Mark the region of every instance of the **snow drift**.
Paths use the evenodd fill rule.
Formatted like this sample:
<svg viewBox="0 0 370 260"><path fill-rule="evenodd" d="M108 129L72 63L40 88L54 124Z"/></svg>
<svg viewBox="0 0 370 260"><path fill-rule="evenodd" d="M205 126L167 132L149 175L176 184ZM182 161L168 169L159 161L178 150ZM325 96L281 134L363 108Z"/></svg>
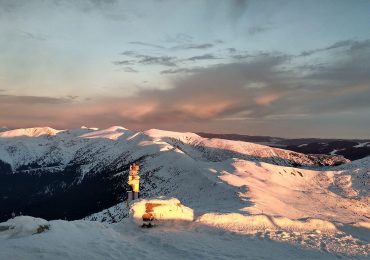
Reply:
<svg viewBox="0 0 370 260"><path fill-rule="evenodd" d="M9 219L8 221L4 223L0 223L0 234L9 238L13 238L22 237L38 234L43 232L47 230L49 230L49 225L47 221L43 219L31 217L29 216L20 216L13 219Z"/></svg>

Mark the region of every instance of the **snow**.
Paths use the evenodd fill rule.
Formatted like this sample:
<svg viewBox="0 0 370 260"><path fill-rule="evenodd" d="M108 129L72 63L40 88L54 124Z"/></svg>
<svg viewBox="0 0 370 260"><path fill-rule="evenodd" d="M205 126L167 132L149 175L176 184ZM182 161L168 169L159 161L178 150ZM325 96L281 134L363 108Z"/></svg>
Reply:
<svg viewBox="0 0 370 260"><path fill-rule="evenodd" d="M28 128L16 129L3 132L0 133L0 138L4 138L23 137L21 136L28 137L37 137L46 135L49 136L55 135L60 132L62 131L60 130L56 130L52 128L48 127L37 127L33 128Z"/></svg>
<svg viewBox="0 0 370 260"><path fill-rule="evenodd" d="M82 126L79 128L83 129L87 129L96 131L100 129L99 128L91 127Z"/></svg>
<svg viewBox="0 0 370 260"><path fill-rule="evenodd" d="M137 133L118 126L99 130L85 128L60 131L51 136L38 134L47 131L29 132L36 135L25 139L23 129L0 138L0 159L11 164L13 169L34 162L46 165L58 161L60 167L64 167L72 160L83 162L78 182L82 182L89 174L94 174L101 167L116 167L140 160L143 199L134 204L132 208L133 219L128 217L130 211L125 202L91 215L82 220L68 222L59 220L48 221L27 217L19 217L0 224L0 228L13 227L0 232L0 259L51 259L136 259L143 258L166 259L232 259L237 258L302 259L347 257L369 258L370 218L370 157L335 167L318 167L315 160L306 155L246 142L202 138L194 133L181 133L154 129ZM138 224L147 203L162 204L154 208L157 218L162 219L154 229L141 229ZM50 225L49 229L41 233L35 232L40 226ZM184 221L162 225L167 219ZM88 220L112 222L116 224L93 222ZM292 161L303 166L292 167ZM125 172L115 173L124 176ZM169 200L158 196L166 196Z"/></svg>
<svg viewBox="0 0 370 260"><path fill-rule="evenodd" d="M179 198L198 213L213 211L227 212L240 211L250 214L265 214L281 216L293 219L310 217L347 223L351 222L366 221L369 214L369 176L367 172L369 162L359 165L352 163L336 168L301 168L287 167L291 161L313 164L306 155L246 142L202 138L196 134L154 130L136 133L123 127L115 126L104 130L76 129L62 131L53 137L42 136L31 138L0 138L0 159L10 164L13 169L36 162L44 167L48 173L58 172L72 160L82 162L80 167L81 171L75 183L81 183L86 177L104 167L118 167L109 163L115 162L126 164L145 157L142 161L143 189L147 197L165 195ZM110 215L124 216L128 214L116 214L112 208L111 215L106 210L104 217L94 216L95 219L103 219Z"/></svg>
<svg viewBox="0 0 370 260"><path fill-rule="evenodd" d="M114 140L116 140L124 135L133 135L134 133L127 129L123 127L118 126L114 126L106 129L93 131L94 132L84 134L79 137L86 138L104 138Z"/></svg>
<svg viewBox="0 0 370 260"><path fill-rule="evenodd" d="M194 133L183 133L151 129L145 132L134 132L120 126L114 126L106 129L98 130L90 128L83 128L64 130L57 130L47 127L16 129L0 133L0 160L10 164L14 171L23 166L35 164L42 166L49 172L57 172L64 168L71 161L77 158L88 165L82 174L86 173L97 165L116 160L125 153L131 153L132 160L144 155L151 155L160 152L172 151L178 153L184 153L193 159L205 161L222 161L234 157L243 159L263 161L281 165L287 165L298 164L312 166L322 163L329 165L340 162L347 162L343 159L338 157L314 157L285 150L246 142L202 138Z"/></svg>
<svg viewBox="0 0 370 260"><path fill-rule="evenodd" d="M332 233L338 231L333 223L326 221L318 219L294 220L284 217L275 217L264 215L252 215L246 216L239 213L230 213L226 214L214 213L209 213L201 216L199 220L202 223L208 224L208 225L220 227L227 230L231 230L238 231L243 230L243 232L260 231L268 229L271 230L279 230L293 232L313 232L318 230L321 232Z"/></svg>
<svg viewBox="0 0 370 260"><path fill-rule="evenodd" d="M358 143L359 144L352 147L358 148L365 147L369 146L370 142L363 142L361 143L362 142Z"/></svg>
<svg viewBox="0 0 370 260"><path fill-rule="evenodd" d="M0 259L147 259L311 259L329 259L346 258L367 259L369 252L369 245L349 235L334 229L326 222L302 222L297 230L281 229L273 224L276 219L270 220L266 217L260 216L253 216L249 219L239 215L225 215L205 214L195 221L181 222L171 222L148 229L143 229L130 219L114 224L106 224L82 220L72 221L55 220L51 221L24 216L0 224ZM329 227L330 232L325 234L317 229L306 231L318 227ZM283 227L283 223L290 227L290 223L284 219L277 223ZM36 232L40 226L49 227L41 232ZM300 229L307 224L310 228ZM11 228L4 231L7 226Z"/></svg>
<svg viewBox="0 0 370 260"><path fill-rule="evenodd" d="M346 149L333 149L330 153L330 155L336 155L337 153L337 152L345 150Z"/></svg>
<svg viewBox="0 0 370 260"><path fill-rule="evenodd" d="M3 223L0 224L0 231L1 229L6 230L0 233L0 234L6 238L15 238L26 237L35 234L39 233L38 229L43 226L48 226L48 222L45 220L28 216L20 216L13 219L8 220L7 222Z"/></svg>
<svg viewBox="0 0 370 260"><path fill-rule="evenodd" d="M165 137L178 138L184 140L194 139L201 138L200 136L194 133L188 132L184 133L180 132L168 131L156 129L151 129L144 132L147 135L154 138L161 138Z"/></svg>

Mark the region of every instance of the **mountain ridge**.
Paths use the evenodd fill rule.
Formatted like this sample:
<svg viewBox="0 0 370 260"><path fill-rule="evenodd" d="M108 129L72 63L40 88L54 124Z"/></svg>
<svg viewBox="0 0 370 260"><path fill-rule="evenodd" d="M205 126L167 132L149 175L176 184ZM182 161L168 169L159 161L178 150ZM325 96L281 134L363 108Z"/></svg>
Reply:
<svg viewBox="0 0 370 260"><path fill-rule="evenodd" d="M0 222L9 219L12 213L41 217L45 220L22 217L16 218L15 230L22 230L24 222L46 223L58 237L62 229L58 229L59 223L65 228L87 225L92 228L91 232L98 231L100 226L89 221L117 223L117 227L139 229L130 225L129 210L126 201L127 180L130 164L136 161L140 166L140 197L147 200L158 198L176 198L194 212L195 221L190 223L191 234L195 235L199 228L208 227L209 237L213 237L214 232L232 232L242 236L255 236L297 245L317 250L325 249L340 255L366 255L369 247L365 229L370 224L370 171L370 157L350 162L341 156L321 155L306 155L291 151L248 142L204 138L196 134L167 131L153 129L143 132L134 132L122 127L111 127L103 130L84 128L64 130L52 135L0 137ZM54 219L77 220L71 222L51 221ZM126 232L113 235L126 239ZM98 235L106 242L113 238ZM0 225L13 225L11 220ZM167 236L159 227L158 232ZM79 230L81 235L85 234L83 230ZM177 226L172 231L179 231Z"/></svg>
<svg viewBox="0 0 370 260"><path fill-rule="evenodd" d="M125 199L127 185L125 179L128 173L129 164L136 161L142 164L144 185L143 196L154 194L150 191L155 189L155 194L159 194L158 186L162 179L157 173L166 168L166 164L174 160L179 162L173 166L179 172L187 172L191 169L203 176L203 170L189 165L194 164L212 163L232 165L234 159L250 161L256 163L266 163L288 167L296 167L311 168L341 164L349 161L339 156L306 155L280 149L252 143L203 138L194 133L185 133L153 129L143 132L134 132L123 127L116 126L105 129L99 129L82 128L51 131L55 134L45 135L51 129L45 128L26 130L11 130L10 133L18 133L11 138L9 132L2 133L4 137L0 137L0 206L5 209L1 218L6 219L12 211L20 211L49 219L60 218L76 219L110 207ZM61 208L50 208L49 205L57 201ZM30 133L35 133L35 136L23 136L23 132ZM80 203L84 203L85 209L81 210ZM169 192L168 187L163 190L164 194ZM71 199L76 202L67 203ZM208 173L204 178L209 178ZM104 184L104 188L99 187Z"/></svg>

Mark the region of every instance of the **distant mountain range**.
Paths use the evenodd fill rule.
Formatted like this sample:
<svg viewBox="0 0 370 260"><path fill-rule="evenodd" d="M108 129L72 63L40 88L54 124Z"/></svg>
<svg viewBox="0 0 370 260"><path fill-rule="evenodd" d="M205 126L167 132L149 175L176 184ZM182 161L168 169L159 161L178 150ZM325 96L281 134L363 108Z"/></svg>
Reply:
<svg viewBox="0 0 370 260"><path fill-rule="evenodd" d="M331 139L309 138L290 139L277 137L263 136L254 136L235 134L224 134L202 133L197 134L206 138L218 138L223 139L257 143L273 147L277 147L305 154L318 154L341 155L350 160L355 160L363 158L370 155L370 139Z"/></svg>

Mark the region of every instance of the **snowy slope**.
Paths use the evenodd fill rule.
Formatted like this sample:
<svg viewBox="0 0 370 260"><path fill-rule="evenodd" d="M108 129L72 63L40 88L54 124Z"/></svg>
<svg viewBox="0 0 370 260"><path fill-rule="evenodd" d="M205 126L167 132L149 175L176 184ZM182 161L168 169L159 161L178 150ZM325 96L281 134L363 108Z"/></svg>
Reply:
<svg viewBox="0 0 370 260"><path fill-rule="evenodd" d="M258 237L300 246L304 248L327 251L337 255L365 255L369 253L370 229L370 194L369 190L370 178L369 168L370 160L366 159L330 168L299 168L286 166L283 159L281 165L276 165L278 161L264 162L263 153L270 150L262 145L265 150L241 149L240 146L253 146L253 144L222 143L223 140L202 140L203 146L201 150L190 144L199 143L199 137L190 133L179 135L175 133L150 130L146 134L152 137L154 142L171 144L174 148L164 150L154 158L148 158L141 162L142 167L143 195L148 198L163 195L179 198L184 204L192 208L198 217L198 221L210 227ZM128 209L124 202L91 216L84 219L112 222L118 222L128 216ZM216 142L222 142L220 146L225 152L204 152L209 146L214 147ZM247 157L253 151L258 151L262 159L258 161L257 156ZM229 150L239 152L231 154L239 157L230 157ZM214 142L208 146L203 143Z"/></svg>
<svg viewBox="0 0 370 260"><path fill-rule="evenodd" d="M149 197L161 195L176 197L191 207L199 214L206 212L241 212L245 214L267 214L273 216L281 216L295 219L311 217L346 223L370 220L369 193L370 176L368 163L353 170L353 163L329 170L319 170L295 168L233 158L218 162L208 162L200 160L196 160L180 150L175 150L175 152L169 151L143 161L141 175L143 180L142 195ZM121 218L115 214L116 210L122 214L122 207L117 206L99 216L95 215L91 219L109 219L107 214L116 216L116 222Z"/></svg>
<svg viewBox="0 0 370 260"><path fill-rule="evenodd" d="M13 133L11 137L0 137L0 160L11 165L11 170L6 176L46 176L71 177L62 190L58 185L44 185L51 194L68 193L68 189L76 189L79 198L85 196L85 192L91 192L93 197L81 201L80 208L93 200L101 200L98 194L102 191L124 193L129 163L138 161L141 168L141 196L145 198L164 196L177 198L194 212L195 221L183 226L165 226L148 231L140 229L129 221L129 209L125 203L115 203L111 201L88 210L98 213L87 216L84 220L96 220L118 224L103 224L84 221L49 221L50 231L36 235L19 233L17 240L9 239L14 236L10 231L0 232L0 250L0 258L9 258L10 252L17 247L18 258L24 258L32 252L38 257L48 257L55 255L60 258L83 259L88 257L94 259L104 258L119 259L124 255L140 258L209 258L276 258L296 259L301 258L367 257L369 253L370 228L370 159L366 158L334 167L327 166L348 162L340 157L305 155L285 150L245 142L203 138L195 134L155 130L137 133L118 126L102 130L82 128L61 131L55 130L55 134L43 135L41 130L34 136ZM97 184L83 192L78 189L92 180ZM18 225L23 226L25 222L34 220L20 218ZM60 249L57 244L72 250ZM102 182L107 177L111 182ZM74 170L71 176L71 166Z"/></svg>
<svg viewBox="0 0 370 260"><path fill-rule="evenodd" d="M215 210L226 211L240 210L251 213L267 212L284 216L296 218L309 216L318 217L320 213L329 216L334 215L333 220L351 221L357 217L365 220L368 208L363 206L368 202L366 187L368 175L364 169L355 175L341 171L318 169L318 165L333 165L349 161L337 156L311 156L276 148L245 142L203 138L193 133L181 133L154 129L136 133L123 127L116 126L102 130L83 128L60 131L45 127L13 130L0 133L0 160L10 165L12 174L25 176L32 175L42 176L53 174L61 180L44 185L41 192L50 195L62 193L72 187L77 191L75 186L95 178L97 183L101 177L109 178L117 193L124 197L125 181L129 164L135 161L140 161L143 183L142 196L170 195L179 198L199 211ZM311 206L301 206L307 199L316 202ZM338 217L336 203L340 204L343 212ZM322 211L320 204L328 210ZM271 208L275 204L280 207ZM302 169L292 168L293 165ZM353 197L357 200L352 203ZM198 200L201 195L203 200Z"/></svg>
<svg viewBox="0 0 370 260"><path fill-rule="evenodd" d="M189 156L197 156L197 159L202 159L209 161L219 161L234 157L249 159L256 159L280 165L287 165L296 166L303 165L307 166L328 165L337 165L345 163L349 161L340 156L312 155L305 155L300 153L253 143L212 138L213 139L203 138L196 134L192 133L182 133L152 129L145 132L145 134L155 139L164 141L186 152L188 151Z"/></svg>
<svg viewBox="0 0 370 260"><path fill-rule="evenodd" d="M43 220L26 217L20 217L9 224L15 224L17 230L22 229L30 230L26 232L19 232L15 237L13 232L0 232L0 259L123 259L338 259L342 255L334 255L327 252L297 246L268 239L231 233L215 228L204 226L197 223L181 224L150 229L143 229L131 223L121 223L110 225L86 221L74 221L70 222L59 220L47 222ZM49 225L49 229L39 234L32 235L32 227L35 234L38 224ZM356 259L366 259L363 255L358 255ZM4 226L5 222L0 224Z"/></svg>
<svg viewBox="0 0 370 260"><path fill-rule="evenodd" d="M274 153L289 155L289 151L282 151L263 146L240 142L228 141L217 139L204 139L192 133L181 134L177 133L157 130L151 130L144 133L148 136L152 137L154 142L161 146L161 152L154 157L145 158L141 163L143 184L142 193L147 197L162 195L177 197L200 213L209 211L224 212L243 212L247 214L266 214L274 216L282 216L294 219L311 217L347 223L370 220L369 195L369 188L370 175L368 170L370 163L366 162L362 164L355 162L332 168L297 168L285 166L285 159L273 160L269 163L262 161ZM128 214L122 207L118 205L89 218L101 220L113 220L117 221ZM217 151L211 150L217 147Z"/></svg>

